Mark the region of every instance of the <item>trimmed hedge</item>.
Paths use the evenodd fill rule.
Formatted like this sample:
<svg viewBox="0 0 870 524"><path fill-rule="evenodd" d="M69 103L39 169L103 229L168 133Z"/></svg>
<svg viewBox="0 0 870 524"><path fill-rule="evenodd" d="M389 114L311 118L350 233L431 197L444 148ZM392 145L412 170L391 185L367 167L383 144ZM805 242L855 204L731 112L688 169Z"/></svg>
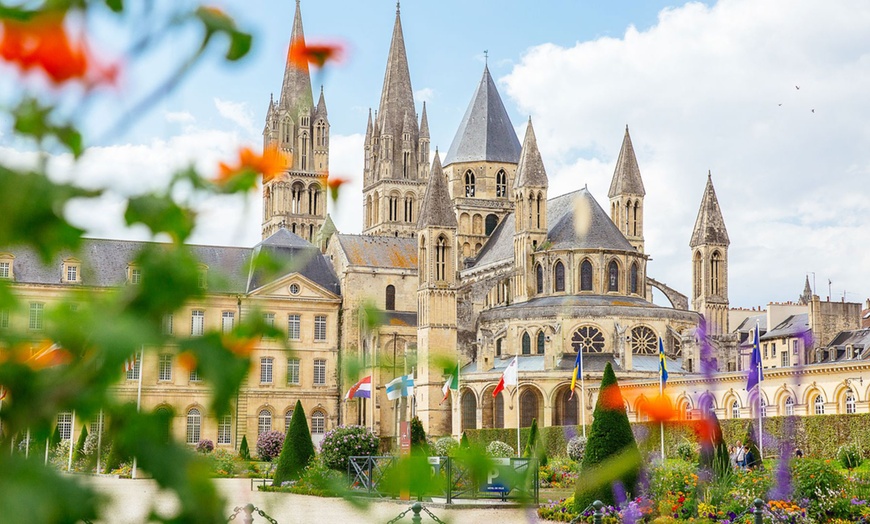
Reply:
<svg viewBox="0 0 870 524"><path fill-rule="evenodd" d="M835 459L839 446L848 443L860 443L865 457L870 457L870 414L854 414L850 415L826 415L783 417L764 417L763 430L766 435L771 435L778 439L784 435L787 422L790 418L793 425L792 449L800 448L808 458ZM538 435L549 457L566 457L567 442L574 436L583 434L581 426L551 426L538 428ZM670 457L677 457L677 447L684 442L696 442L692 421L665 422L665 442L666 454ZM517 433L515 428L466 430L470 443L484 446L495 439L516 445ZM632 428L641 450L658 450L660 446L658 423L652 422L632 423ZM728 446L744 439L752 419L743 418L720 420L725 442ZM765 458L779 454L766 441L764 451ZM528 440L530 428L521 428L520 433L521 443ZM587 437L590 430L587 425Z"/></svg>

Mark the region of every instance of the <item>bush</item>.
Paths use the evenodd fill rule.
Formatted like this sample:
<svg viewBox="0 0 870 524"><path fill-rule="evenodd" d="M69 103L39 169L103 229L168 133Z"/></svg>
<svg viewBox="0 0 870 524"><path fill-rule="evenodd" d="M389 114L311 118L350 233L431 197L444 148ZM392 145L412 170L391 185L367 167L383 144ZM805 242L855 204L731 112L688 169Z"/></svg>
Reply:
<svg viewBox="0 0 870 524"><path fill-rule="evenodd" d="M501 441L492 441L487 445L486 450L487 455L491 457L497 458L510 457L515 456L516 452L509 444Z"/></svg>
<svg viewBox="0 0 870 524"><path fill-rule="evenodd" d="M585 452L588 439L582 436L574 436L568 443L567 448L567 454L570 459L577 462L582 462Z"/></svg>
<svg viewBox="0 0 870 524"><path fill-rule="evenodd" d="M687 462L693 463L697 460L698 454L697 446L693 443L688 441L682 441L677 447L676 452L678 457Z"/></svg>
<svg viewBox="0 0 870 524"><path fill-rule="evenodd" d="M251 460L250 452L248 442L246 437L244 434L240 444L239 451L239 457L245 460Z"/></svg>
<svg viewBox="0 0 870 524"><path fill-rule="evenodd" d="M205 454L211 453L215 447L213 441L206 439L202 439L197 443L195 448L197 452Z"/></svg>
<svg viewBox="0 0 870 524"><path fill-rule="evenodd" d="M459 446L459 443L453 437L442 437L437 440L432 447L433 447L433 451L436 456L452 456Z"/></svg>
<svg viewBox="0 0 870 524"><path fill-rule="evenodd" d="M849 470L852 470L861 466L864 460L860 448L855 444L848 444L840 446L837 452L837 459L842 467Z"/></svg>
<svg viewBox="0 0 870 524"><path fill-rule="evenodd" d="M272 482L279 485L284 481L297 479L315 455L315 451L309 430L305 413L299 400L297 400L286 436L287 444L282 449Z"/></svg>
<svg viewBox="0 0 870 524"><path fill-rule="evenodd" d="M73 462L75 463L79 461L84 455L84 449L85 443L88 437L88 433L87 426L83 425L80 434L73 451Z"/></svg>
<svg viewBox="0 0 870 524"><path fill-rule="evenodd" d="M236 461L237 459L234 454L227 450L223 449L217 449L210 456L212 463L212 470L215 475L222 477L234 477L236 470Z"/></svg>
<svg viewBox="0 0 870 524"><path fill-rule="evenodd" d="M320 459L327 468L342 471L347 471L350 456L363 456L376 454L379 446L379 439L368 428L361 426L339 426L325 434L320 446Z"/></svg>
<svg viewBox="0 0 870 524"><path fill-rule="evenodd" d="M546 451L541 441L541 436L539 433L538 428L537 419L533 417L527 442L523 452L523 457L533 457L538 459L540 466L547 466L547 456Z"/></svg>
<svg viewBox="0 0 870 524"><path fill-rule="evenodd" d="M414 417L411 421L410 426L410 433L411 454L428 455L429 451L429 447L427 441L426 434L421 421L418 417Z"/></svg>
<svg viewBox="0 0 870 524"><path fill-rule="evenodd" d="M284 434L277 431L270 431L262 433L258 438L257 443L257 453L261 460L269 462L274 458L278 457L282 449L284 441Z"/></svg>

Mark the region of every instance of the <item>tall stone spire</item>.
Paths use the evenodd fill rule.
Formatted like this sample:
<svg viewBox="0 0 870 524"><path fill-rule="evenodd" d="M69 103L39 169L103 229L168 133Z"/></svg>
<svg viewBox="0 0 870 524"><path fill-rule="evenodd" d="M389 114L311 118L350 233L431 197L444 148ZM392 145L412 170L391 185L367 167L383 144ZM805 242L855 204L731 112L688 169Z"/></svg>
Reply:
<svg viewBox="0 0 870 524"><path fill-rule="evenodd" d="M630 243L640 252L644 252L643 221L643 202L645 191L641 175L627 124L623 140L617 160L608 194L611 205L611 219Z"/></svg>
<svg viewBox="0 0 870 524"><path fill-rule="evenodd" d="M724 221L712 181L712 175L708 170L708 178L693 231L690 243L690 247L694 248L704 244L712 244L724 246L730 245L730 241L726 229Z"/></svg>
<svg viewBox="0 0 870 524"><path fill-rule="evenodd" d="M420 125L420 139L429 139L430 136L427 113L426 103L424 100L423 105L421 120Z"/></svg>
<svg viewBox="0 0 870 524"><path fill-rule="evenodd" d="M517 168L515 183L514 187L519 189L525 187L544 188L548 188L548 180L540 152L538 148L532 122L530 116L528 123Z"/></svg>
<svg viewBox="0 0 870 524"><path fill-rule="evenodd" d="M308 64L300 65L292 63L288 60L285 67L284 77L279 104L283 109L291 110L295 113L302 109L309 109L313 107L313 97ZM297 0L291 36L291 46L295 43L304 45L305 41L299 0Z"/></svg>
<svg viewBox="0 0 870 524"><path fill-rule="evenodd" d="M611 199L622 194L629 194L639 196L645 196L645 191L630 135L628 126L626 126L623 142L619 153L608 195Z"/></svg>
<svg viewBox="0 0 870 524"><path fill-rule="evenodd" d="M804 290L799 298L799 302L801 305L805 305L809 304L812 300L813 291L810 285L809 278L807 274L806 278Z"/></svg>
<svg viewBox="0 0 870 524"><path fill-rule="evenodd" d="M403 120L405 114L415 115L416 113L404 39L399 9L397 8L395 23L387 63L378 114L379 127L381 134L396 137L401 131ZM395 139L393 140L394 158L399 156L400 146Z"/></svg>
<svg viewBox="0 0 870 524"><path fill-rule="evenodd" d="M457 228L457 220L453 210L444 175L439 154L436 150L425 195L421 205L420 217L417 226L419 230L429 227L446 228Z"/></svg>

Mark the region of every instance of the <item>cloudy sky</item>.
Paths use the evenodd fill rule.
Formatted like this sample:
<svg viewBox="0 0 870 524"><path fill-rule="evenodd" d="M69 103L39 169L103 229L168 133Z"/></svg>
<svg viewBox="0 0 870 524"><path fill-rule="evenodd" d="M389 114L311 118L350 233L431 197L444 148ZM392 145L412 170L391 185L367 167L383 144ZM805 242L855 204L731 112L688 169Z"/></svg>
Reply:
<svg viewBox="0 0 870 524"><path fill-rule="evenodd" d="M823 300L831 288L834 300L864 301L870 294L865 268L870 267L870 229L862 225L870 207L870 39L870 4L859 1L724 0L719 2L619 1L600 6L567 0L532 2L525 0L465 2L446 0L439 2L404 2L402 20L418 110L427 101L433 145L446 152L482 72L484 52L520 138L531 115L549 177L552 197L587 185L603 207L625 126L629 126L646 188L645 229L650 275L688 294L690 287L689 240L708 171L712 176L730 235L729 282L731 306L749 307L796 299L808 274ZM207 173L243 144L258 145L269 94L279 91L294 2L225 1L225 9L256 35L253 53L242 65L222 66L210 56L167 98L123 133L104 125L179 60L178 49L193 36L182 34L127 71L120 89L103 100L84 123L93 146L74 170L63 155L52 158L57 175L114 188L99 204L77 204L68 212L95 237L146 238L144 231L122 228L123 196L160 186L173 168L193 162ZM306 39L342 41L348 50L342 63L312 78L324 88L331 126L331 173L355 179L332 214L341 232L358 233L361 216L362 134L368 109L377 107L395 11L393 1L302 0ZM251 246L259 240L260 201L255 195L246 202L225 199L200 202L201 218L194 240L199 243ZM0 155L8 162L27 162L27 144L14 141L5 126L0 133ZM0 69L0 99L15 92L6 69ZM109 30L100 36L111 42L115 35Z"/></svg>

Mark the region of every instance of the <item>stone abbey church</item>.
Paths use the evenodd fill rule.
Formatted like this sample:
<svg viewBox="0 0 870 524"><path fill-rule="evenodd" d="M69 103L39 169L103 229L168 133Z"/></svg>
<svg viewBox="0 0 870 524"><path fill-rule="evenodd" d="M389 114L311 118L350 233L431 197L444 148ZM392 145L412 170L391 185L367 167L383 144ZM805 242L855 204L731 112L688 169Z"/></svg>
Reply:
<svg viewBox="0 0 870 524"><path fill-rule="evenodd" d="M468 79L470 102L447 152L431 151L428 121L438 110L415 104L400 14L397 8L380 101L365 124L362 234L340 233L329 217L323 175L329 170L329 122L324 92L315 100L308 68L286 67L280 94L268 102L263 145L278 147L289 161L284 173L263 184L262 241L252 248L192 246L207 295L164 318L166 333L181 338L232 330L237 320L256 311L287 334L290 352L279 341L263 339L252 352L251 370L230 414L218 420L208 415L209 391L196 372L181 367L172 344L148 353L117 385L117 395L135 401L140 381L143 408L172 412L172 434L193 445L203 437L229 449L268 430L285 431L297 399L302 401L315 442L339 423L368 425L386 442L394 442L400 418L420 417L429 435L459 435L464 429L528 426L533 419L546 426L590 423L605 364L612 364L622 385L630 419L643 420L642 402L658 391L658 339L663 342L669 372L668 393L682 417L693 418L704 407L724 418L751 417L758 402L744 390L754 327L760 327L765 372L760 403L768 416L869 412L870 372L870 329L861 327L861 305L820 300L807 285L798 303L770 304L764 312L728 308L728 235L710 175L706 183L685 259L692 276L691 299L648 275L644 231L646 190L627 126L624 131L606 202L579 185L566 195L552 195L531 119L520 140L487 67L479 79ZM29 249L0 250L0 278L8 279L28 311L0 311L0 329L30 330L37 341L45 327L45 310L72 297L76 288L115 288L139 283L142 272L132 263L143 242L90 239L79 252L64 254L47 266ZM415 388L401 416L398 402L386 399L385 384L402 374L414 374ZM270 253L285 269L264 282L247 265L260 252ZM491 394L512 358L518 359L519 385ZM372 399L344 399L348 387L371 373ZM61 412L57 420L63 438L72 438L86 422ZM445 369L460 363L459 391L444 397ZM583 389L570 396L571 375L578 351L583 354ZM300 4L297 0L291 39L304 39ZM376 327L362 320L373 306L383 313ZM652 303L653 287L669 301L668 307Z"/></svg>

